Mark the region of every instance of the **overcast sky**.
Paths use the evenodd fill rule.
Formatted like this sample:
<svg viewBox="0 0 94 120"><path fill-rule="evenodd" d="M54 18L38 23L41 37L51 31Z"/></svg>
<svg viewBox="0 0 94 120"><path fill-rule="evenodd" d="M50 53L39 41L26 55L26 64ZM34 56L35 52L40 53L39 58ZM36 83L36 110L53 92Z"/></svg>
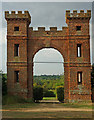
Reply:
<svg viewBox="0 0 94 120"><path fill-rule="evenodd" d="M0 62L2 58L2 66L0 66L0 69L3 69L4 72L6 72L6 68L7 52L7 44L6 35L7 27L6 20L4 18L4 11L23 11L28 10L31 16L31 22L30 26L34 27L34 29L38 29L36 28L39 27L44 26L46 29L47 30L52 26L57 27L59 29L63 28L61 27L63 26L67 26L66 22L65 21L65 16L66 10L71 10L71 12L76 9L78 12L83 9L86 13L86 10L91 9L92 11L92 3L90 2L83 2L85 3L79 2L80 3L74 2L76 3L70 2L65 3L63 2L59 3L51 2L44 3L40 2L41 3L35 2L37 3L31 2L15 2L17 3L11 2L5 2L3 3L2 4L3 15L2 20L2 42L0 42L0 52L2 48L2 56L0 56ZM43 74L63 74L64 71L63 64L38 64L34 65L34 74L38 75ZM37 61L48 61L49 59L49 62L56 61L62 61L63 63L63 58L60 53L56 50L54 49L44 49L42 50L41 50L35 55L34 60ZM91 56L92 58L92 54L91 52ZM93 56L93 60L94 62L94 58ZM92 50L92 45L91 48Z"/></svg>

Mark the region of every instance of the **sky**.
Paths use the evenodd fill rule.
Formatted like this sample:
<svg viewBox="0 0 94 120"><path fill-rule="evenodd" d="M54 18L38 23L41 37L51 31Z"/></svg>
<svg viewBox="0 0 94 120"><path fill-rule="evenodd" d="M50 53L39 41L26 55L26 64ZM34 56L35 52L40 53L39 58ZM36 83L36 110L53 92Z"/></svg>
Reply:
<svg viewBox="0 0 94 120"><path fill-rule="evenodd" d="M0 63L0 69L1 69L5 72L7 72L6 66L7 56L7 42L6 38L7 32L7 23L4 17L4 11L23 11L28 10L31 16L31 21L30 28L31 26L35 29L33 30L37 30L38 27L45 27L47 31L48 29L49 31L49 27L53 27L53 26L58 28L58 30L61 30L63 26L67 26L65 19L65 16L66 10L71 10L71 12L76 9L78 12L83 9L86 13L86 10L91 9L92 11L92 3L90 2L78 2L80 3L74 2L53 2L20 2L22 3L18 2L14 3L15 2L3 2L2 5L2 40L0 43L0 52L2 52L2 55L0 55L0 62L2 59L2 66ZM39 64L37 63L35 64L34 65L34 74L38 75L45 74L63 74L64 70L63 64L58 64L52 63L54 64L43 63ZM64 61L63 57L57 50L53 49L43 49L36 53L36 54L34 58L34 61L42 61L44 62L49 60L49 62L62 62ZM94 62L94 56L92 57L92 48L93 48L94 51L94 47L92 47L92 40L92 36L94 37L91 33L92 33L92 19L90 22L90 32L91 36L90 40L91 46L90 45L91 51L91 62L93 61ZM1 32L1 28L0 30Z"/></svg>

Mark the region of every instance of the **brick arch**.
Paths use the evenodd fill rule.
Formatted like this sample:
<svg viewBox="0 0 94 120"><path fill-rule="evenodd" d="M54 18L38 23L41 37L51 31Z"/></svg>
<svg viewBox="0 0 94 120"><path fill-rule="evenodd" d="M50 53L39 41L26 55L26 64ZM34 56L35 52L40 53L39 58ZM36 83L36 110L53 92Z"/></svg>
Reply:
<svg viewBox="0 0 94 120"><path fill-rule="evenodd" d="M44 40L43 42L40 38L39 40L35 39L33 40L37 42L34 44L32 45L34 46L31 45L32 51L31 49L29 50L33 52L30 54L29 54L32 58L33 60L34 55L40 50L44 48L49 48L53 48L60 52L60 53L63 57L64 58L64 62L68 62L68 56L69 52L68 49L69 45L68 47L69 42L68 39L65 41L63 41L61 40L59 43L57 38L56 37L54 41L53 42L50 36L49 37L48 36L49 40L47 39L46 35L45 37L43 37L46 43L44 45ZM47 41L49 41L49 44L51 44L47 47ZM32 43L32 41L29 41L28 44L33 44ZM60 39L62 39L62 38L61 36ZM57 41L58 42L58 46L57 43ZM62 47L63 44L64 47ZM40 43L40 47L39 45Z"/></svg>
<svg viewBox="0 0 94 120"><path fill-rule="evenodd" d="M37 54L36 53L45 48L50 49L48 48L52 48L58 51L61 55L64 60L65 60L64 56L58 47L58 50L57 47L53 46L55 47L41 47L37 49L33 52L32 58L35 58L33 57Z"/></svg>

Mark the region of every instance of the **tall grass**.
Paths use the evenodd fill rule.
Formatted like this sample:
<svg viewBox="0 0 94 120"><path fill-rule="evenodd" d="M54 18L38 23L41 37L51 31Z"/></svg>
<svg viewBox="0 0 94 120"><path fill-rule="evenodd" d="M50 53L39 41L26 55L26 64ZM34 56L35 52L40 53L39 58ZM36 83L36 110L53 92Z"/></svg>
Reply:
<svg viewBox="0 0 94 120"><path fill-rule="evenodd" d="M6 95L2 97L2 104L5 105L19 103L29 103L34 101L31 99L25 99L21 97L17 96L14 96Z"/></svg>

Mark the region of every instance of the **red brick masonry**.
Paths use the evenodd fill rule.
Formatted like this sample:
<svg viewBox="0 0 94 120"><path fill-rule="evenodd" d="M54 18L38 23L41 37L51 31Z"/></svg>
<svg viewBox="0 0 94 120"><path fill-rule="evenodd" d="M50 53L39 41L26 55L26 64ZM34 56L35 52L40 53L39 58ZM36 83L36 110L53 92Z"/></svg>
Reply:
<svg viewBox="0 0 94 120"><path fill-rule="evenodd" d="M68 9L66 12L66 19L67 27L62 27L62 30L57 31L57 27L50 27L50 31L45 31L45 27L38 27L38 31L34 31L32 27L28 27L31 22L31 17L28 11L24 11L24 14L22 14L22 11L18 11L18 14L15 13L15 11L11 11L11 15L7 10L5 13L5 18L7 21L7 68L8 80L7 78L8 93L12 95L19 95L26 98L32 98L33 96L33 89L32 91L33 85L33 60L34 56L40 49L45 48L54 48L58 50L62 55L64 59L64 68L65 84L64 88L65 92L64 96L65 102L86 101L91 101L91 74L90 53L90 44L89 25L89 21L91 17L91 11L89 10L88 9L86 14L83 10L80 10L80 13L77 13L77 10L73 10L72 14ZM14 56L14 46L15 44L19 44L19 56ZM78 84L77 75L78 72L82 72L82 84ZM81 44L81 57L77 57L77 44ZM19 82L17 82L16 83L14 73L15 75L15 71L19 71ZM14 31L14 27L19 27L19 31ZM81 30L76 30L77 26L81 26Z"/></svg>

